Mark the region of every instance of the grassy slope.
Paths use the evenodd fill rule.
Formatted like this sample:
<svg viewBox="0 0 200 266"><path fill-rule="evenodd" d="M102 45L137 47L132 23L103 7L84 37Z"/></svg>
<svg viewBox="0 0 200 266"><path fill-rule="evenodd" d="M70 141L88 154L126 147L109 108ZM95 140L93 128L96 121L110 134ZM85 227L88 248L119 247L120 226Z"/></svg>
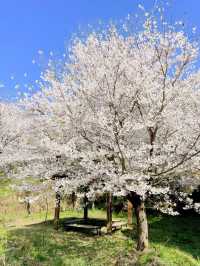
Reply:
<svg viewBox="0 0 200 266"><path fill-rule="evenodd" d="M27 265L46 265L50 266L59 265L85 266L108 265L152 265L178 265L185 266L200 265L198 258L200 254L199 239L200 241L200 230L198 227L200 223L200 219L197 217L184 218L180 217L150 217L150 228L151 248L149 252L142 255L132 250L136 237L135 230L125 229L121 232L116 232L111 236L106 235L100 236L91 236L79 233L62 231L62 229L56 232L50 223L37 223L43 220L44 214L41 215L34 215L30 217L24 217L19 223L13 224L3 232L2 243L0 251L3 256L4 249L6 260L6 265L16 266ZM90 212L90 217L96 217L103 218L105 215L104 211L94 210ZM68 211L61 214L65 217L76 216L78 217L82 215L82 212L78 212ZM7 235L7 243L4 242ZM22 225L22 221L24 221L25 226ZM116 264L117 261L121 261L121 263ZM128 264L131 260L133 264Z"/></svg>
<svg viewBox="0 0 200 266"><path fill-rule="evenodd" d="M0 243L0 265L21 266L57 266L64 265L79 266L116 265L120 266L131 265L170 265L191 266L200 265L200 229L200 217L169 217L165 216L155 217L149 217L150 236L151 242L150 251L142 255L136 252L133 248L136 238L136 230L126 229L116 232L111 236L105 235L99 236L91 236L84 234L72 232L66 232L61 229L55 232L50 222L44 223L45 213L36 213L28 217L24 212L19 215L18 211L17 203L13 202L13 206L12 213L2 214L0 211ZM98 210L92 210L88 213L90 217L105 218L105 212ZM67 217L74 216L81 217L83 213L79 211L68 211L62 213L62 217ZM10 194L6 187L0 192L0 198L1 200ZM53 217L49 213L48 220ZM119 219L127 219L122 215Z"/></svg>

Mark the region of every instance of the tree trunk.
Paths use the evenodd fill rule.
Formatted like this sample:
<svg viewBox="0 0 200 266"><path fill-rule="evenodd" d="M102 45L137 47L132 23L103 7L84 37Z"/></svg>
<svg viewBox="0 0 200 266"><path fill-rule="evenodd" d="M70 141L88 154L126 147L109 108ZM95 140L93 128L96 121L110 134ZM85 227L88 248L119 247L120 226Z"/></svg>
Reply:
<svg viewBox="0 0 200 266"><path fill-rule="evenodd" d="M75 208L76 200L76 196L75 192L72 192L71 198L72 202L72 207L74 211Z"/></svg>
<svg viewBox="0 0 200 266"><path fill-rule="evenodd" d="M27 214L30 215L31 214L31 210L30 201L28 200L26 204L26 206Z"/></svg>
<svg viewBox="0 0 200 266"><path fill-rule="evenodd" d="M141 204L136 207L135 210L136 217L137 221L138 239L137 249L141 251L142 251L148 248L148 226L146 213L144 203L145 202L141 201Z"/></svg>
<svg viewBox="0 0 200 266"><path fill-rule="evenodd" d="M107 194L107 233L112 233L112 194L113 193L109 192Z"/></svg>
<svg viewBox="0 0 200 266"><path fill-rule="evenodd" d="M133 203L132 205L131 201L128 200L128 225L132 225L133 221Z"/></svg>
<svg viewBox="0 0 200 266"><path fill-rule="evenodd" d="M54 227L57 231L58 229L59 224L60 210L60 193L58 192L56 192L56 203L54 217Z"/></svg>
<svg viewBox="0 0 200 266"><path fill-rule="evenodd" d="M88 199L86 195L84 197L84 219L87 220L88 218Z"/></svg>
<svg viewBox="0 0 200 266"><path fill-rule="evenodd" d="M133 205L135 212L137 223L137 229L138 237L137 250L142 251L143 251L146 249L148 249L148 226L147 219L144 202L141 198L140 196L135 193L131 193L129 199Z"/></svg>

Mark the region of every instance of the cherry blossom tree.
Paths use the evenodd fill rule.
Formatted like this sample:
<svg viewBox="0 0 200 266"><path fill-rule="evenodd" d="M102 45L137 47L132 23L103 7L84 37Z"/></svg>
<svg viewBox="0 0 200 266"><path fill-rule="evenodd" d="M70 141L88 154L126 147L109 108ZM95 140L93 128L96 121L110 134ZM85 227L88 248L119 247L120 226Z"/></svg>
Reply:
<svg viewBox="0 0 200 266"><path fill-rule="evenodd" d="M176 214L174 198L185 202L185 207L192 207L192 201L188 196L199 184L199 178L196 173L199 165L200 143L200 95L199 91L200 81L200 73L196 66L196 62L199 56L198 44L190 39L183 30L167 24L163 19L161 23L152 14L144 13L145 20L140 30L129 29L127 24L123 25L124 31L113 25L106 30L99 33L93 32L85 39L76 39L72 45L70 54L63 70L59 75L52 69L47 70L40 85L42 89L30 98L24 101L27 110L36 116L40 124L39 130L44 138L42 144L47 153L52 155L63 154L71 161L78 162L79 167L74 178L67 178L62 181L62 187L69 191L75 191L82 186L89 187L88 195L92 197L96 193L111 192L116 195L126 196L134 206L137 219L138 231L138 250L145 250L148 246L148 228L145 207L145 201L153 198L154 207L171 214Z"/></svg>
<svg viewBox="0 0 200 266"><path fill-rule="evenodd" d="M199 71L194 68L198 55L198 47L195 42L191 42L183 32L170 27L162 31L158 28L155 20L148 17L145 22L143 31L125 35L119 32L113 25L106 34L91 33L85 41L77 39L72 49L71 61L68 66L69 70L65 77L67 88L71 88L75 99L71 107L76 130L87 146L82 153L83 158L82 163L88 170L89 182L94 191L100 185L116 194L123 194L127 196L134 206L137 219L139 236L138 249L142 250L148 247L148 229L144 205L144 200L153 195L161 195L162 201L161 208L173 213L173 206L172 197L175 193L179 198L186 198L186 187L191 186L192 190L199 182L199 178L194 175L195 165L198 165L200 149L199 144L200 135L199 110Z"/></svg>
<svg viewBox="0 0 200 266"><path fill-rule="evenodd" d="M11 103L1 102L0 105L0 166L2 166L9 162L13 160L17 160L20 153L19 148L19 144L23 139L23 134L26 130L28 124L25 119L25 115L17 106L17 104ZM18 155L15 153L18 152Z"/></svg>

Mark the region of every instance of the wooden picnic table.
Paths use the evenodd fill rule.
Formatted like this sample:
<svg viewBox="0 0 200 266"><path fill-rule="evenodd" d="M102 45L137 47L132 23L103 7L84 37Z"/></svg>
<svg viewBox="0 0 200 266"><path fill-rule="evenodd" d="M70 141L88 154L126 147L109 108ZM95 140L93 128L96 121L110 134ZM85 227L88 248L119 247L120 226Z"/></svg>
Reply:
<svg viewBox="0 0 200 266"><path fill-rule="evenodd" d="M88 232L92 232L98 234L96 235L101 235L101 228L105 226L106 226L106 220L91 219L85 220L81 218L74 218L74 217L65 221L63 225L66 230L83 231ZM127 227L127 222L120 220L113 220L112 225L112 231L119 230L117 229L122 229L123 225Z"/></svg>
<svg viewBox="0 0 200 266"><path fill-rule="evenodd" d="M73 218L71 219L65 220L64 223L65 225L75 223L79 223L83 222L83 219L82 218L78 219L80 218Z"/></svg>
<svg viewBox="0 0 200 266"><path fill-rule="evenodd" d="M83 230L83 231L87 231L87 232L89 231L96 232L97 235L101 235L101 226L95 225L84 224L76 223L66 223L64 227L69 230L70 229L78 231Z"/></svg>

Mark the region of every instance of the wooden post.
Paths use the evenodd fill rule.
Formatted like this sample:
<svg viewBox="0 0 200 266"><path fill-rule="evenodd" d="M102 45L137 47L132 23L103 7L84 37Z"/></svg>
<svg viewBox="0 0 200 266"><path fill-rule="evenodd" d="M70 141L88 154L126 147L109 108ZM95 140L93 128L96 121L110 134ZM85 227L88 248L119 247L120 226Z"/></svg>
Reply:
<svg viewBox="0 0 200 266"><path fill-rule="evenodd" d="M85 193L84 200L84 219L87 220L88 218L88 199Z"/></svg>
<svg viewBox="0 0 200 266"><path fill-rule="evenodd" d="M107 233L110 233L108 234L112 233L112 194L113 193L109 192L107 194Z"/></svg>
<svg viewBox="0 0 200 266"><path fill-rule="evenodd" d="M56 192L56 202L55 206L54 221L54 227L57 231L58 229L59 224L60 210L60 199L61 201L60 193L58 192Z"/></svg>
<svg viewBox="0 0 200 266"><path fill-rule="evenodd" d="M128 199L128 225L132 225L133 221L133 205Z"/></svg>

